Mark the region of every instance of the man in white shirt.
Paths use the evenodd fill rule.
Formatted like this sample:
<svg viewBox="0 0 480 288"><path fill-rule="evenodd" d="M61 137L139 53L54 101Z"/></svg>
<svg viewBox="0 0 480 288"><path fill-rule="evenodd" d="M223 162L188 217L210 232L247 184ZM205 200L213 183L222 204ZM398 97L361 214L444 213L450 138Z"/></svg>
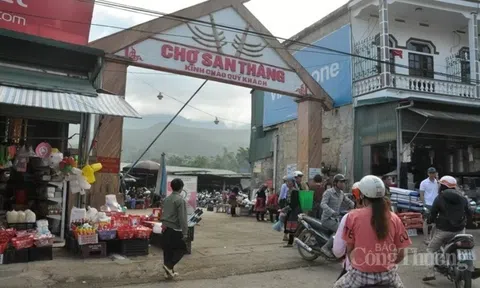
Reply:
<svg viewBox="0 0 480 288"><path fill-rule="evenodd" d="M439 185L437 179L436 180L437 172L433 166L427 169L428 178L422 181L420 185L419 191L420 195L420 199L423 203L424 207L425 207L430 211L435 199L438 195ZM425 218L424 220L423 229L424 239L426 243L429 241L428 225Z"/></svg>

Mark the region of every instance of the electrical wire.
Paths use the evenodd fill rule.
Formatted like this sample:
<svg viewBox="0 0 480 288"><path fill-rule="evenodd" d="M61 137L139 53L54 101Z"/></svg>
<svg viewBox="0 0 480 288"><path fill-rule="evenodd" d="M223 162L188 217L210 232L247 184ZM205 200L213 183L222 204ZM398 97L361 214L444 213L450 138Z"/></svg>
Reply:
<svg viewBox="0 0 480 288"><path fill-rule="evenodd" d="M203 113L213 117L216 119L220 119L224 121L229 122L236 123L244 125L250 125L250 123L233 120L226 118L217 116L211 113L198 108L192 105L188 104L189 107ZM153 85L142 79L138 78L138 80L149 86L153 89L162 94L162 95L172 99L182 104L185 104L185 102L179 99L172 96L166 94L162 92L155 87Z"/></svg>
<svg viewBox="0 0 480 288"><path fill-rule="evenodd" d="M248 34L253 34L265 37L287 41L290 44L297 44L305 47L314 48L318 50L322 50L322 52L302 49L301 52L307 52L330 55L340 55L349 56L366 60L373 61L379 64L387 64L391 66L408 69L411 71L424 72L428 72L431 74L458 80L466 79L461 76L434 71L427 71L424 69L415 69L408 66L381 60L366 56L354 54L349 52L345 52L340 50L307 43L295 40L290 40L286 38L271 35L227 26L226 25L216 24L217 27L221 27L228 31L230 29L237 31L241 31ZM192 38L189 36L164 33L158 33L151 31L144 30L133 27L128 28L111 25L93 23L89 23L63 19L59 19L48 17L17 12L15 11L1 10L5 13L14 13L19 15L28 16L45 19L75 23L122 30L127 30L151 34L159 34L180 37L185 37ZM211 27L211 23L204 21L158 12L154 12L157 14L169 18L179 19L188 22L194 22L207 23L208 27ZM142 13L141 11L146 9L132 7L130 11L136 13ZM112 3L109 7L117 9L122 9L120 4ZM288 47L283 46L279 47L272 47L278 49L290 50ZM470 83L480 83L480 81L471 78ZM93 1L81 0L76 0L83 2L91 2ZM437 64L436 67L447 67ZM332 54L326 53L324 50L334 53Z"/></svg>
<svg viewBox="0 0 480 288"><path fill-rule="evenodd" d="M388 61L384 61L361 55L357 55L352 53L330 48L281 37L259 32L244 29L244 28L230 26L222 24L216 23L216 27L220 27L227 31L240 32L278 40L283 40L292 43L302 45L302 46L315 48L349 56L377 62L381 64L395 65L401 68L406 68L410 70L417 70L423 72L430 72L423 69L413 69L406 65L402 65ZM200 26L211 28L211 22L180 16L134 6L130 5L121 4L109 1L101 0L96 0L95 3L102 6L129 11L140 14L144 14L146 13L151 16L156 15L171 19L178 20L185 22L192 22L199 23ZM452 79L459 78L457 79L462 80L461 76L447 74L433 71L433 74L446 77L450 77ZM90 0L76 0L83 2L93 2ZM277 49L285 49L286 47L282 45L282 47L277 47ZM471 79L472 82L477 82L475 79ZM375 30L373 28L370 34ZM308 51L302 50L300 50L306 52ZM438 66L443 67L440 65L436 65Z"/></svg>
<svg viewBox="0 0 480 288"><path fill-rule="evenodd" d="M166 130L172 123L188 104L198 93L204 86L208 81L209 80L205 80L201 85L192 95L177 112L171 119L163 128L152 141L133 164L130 167L126 173L124 173L128 175L135 166L145 155L158 139Z"/></svg>

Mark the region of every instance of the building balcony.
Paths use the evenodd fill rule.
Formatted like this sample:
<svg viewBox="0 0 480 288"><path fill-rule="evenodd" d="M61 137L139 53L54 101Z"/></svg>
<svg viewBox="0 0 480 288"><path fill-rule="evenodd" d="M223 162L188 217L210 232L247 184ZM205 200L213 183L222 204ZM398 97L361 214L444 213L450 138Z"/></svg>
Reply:
<svg viewBox="0 0 480 288"><path fill-rule="evenodd" d="M353 83L353 96L356 97L375 92L384 89L396 89L404 91L408 91L415 93L421 97L421 93L449 96L472 99L480 99L476 93L476 89L475 85L457 82L419 77L399 74L391 74L392 85L389 87L383 87L380 80L380 74L358 80Z"/></svg>

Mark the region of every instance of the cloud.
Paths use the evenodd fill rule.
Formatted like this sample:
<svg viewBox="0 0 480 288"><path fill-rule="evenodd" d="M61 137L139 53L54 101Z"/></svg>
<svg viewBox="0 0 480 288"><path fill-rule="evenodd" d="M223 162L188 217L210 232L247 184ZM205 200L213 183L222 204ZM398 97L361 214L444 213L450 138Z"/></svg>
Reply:
<svg viewBox="0 0 480 288"><path fill-rule="evenodd" d="M156 97L160 91L166 95L174 97L184 102L188 99L201 84L203 80L189 77L176 75L133 67L128 69L126 100L142 114L175 114L183 104L168 97L160 101ZM213 116L233 120L224 122L231 127L241 125L236 122L249 123L251 115L251 102L250 89L209 81L192 101L191 105L203 111L188 107L181 113L183 117L194 120L214 120ZM345 0L322 3L321 10L317 0L305 0L283 1L274 7L273 1L264 1L256 0L246 3L247 8L251 10L274 35L288 37L298 32L327 14L346 2ZM155 18L155 16L121 10L96 4L92 23L127 28ZM203 1L197 0L165 1L136 0L133 4L131 0L114 0L114 2L169 13L194 5ZM91 28L90 39L92 41L119 31L117 28L95 26ZM320 10L325 12L323 16Z"/></svg>

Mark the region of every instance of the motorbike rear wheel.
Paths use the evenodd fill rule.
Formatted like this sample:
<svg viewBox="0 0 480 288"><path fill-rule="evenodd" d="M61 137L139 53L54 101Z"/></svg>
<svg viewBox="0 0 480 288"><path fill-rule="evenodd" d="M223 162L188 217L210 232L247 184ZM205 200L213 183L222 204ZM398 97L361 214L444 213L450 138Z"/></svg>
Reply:
<svg viewBox="0 0 480 288"><path fill-rule="evenodd" d="M455 287L458 288L471 288L472 286L472 275L471 271L467 270L460 272L460 277L454 281Z"/></svg>
<svg viewBox="0 0 480 288"><path fill-rule="evenodd" d="M312 261L316 260L319 256L319 255L315 253L311 253L307 251L298 245L297 246L299 253L304 260L308 261ZM309 242L313 240L314 241L316 242L314 235L309 231L307 230L303 230L297 238L306 244L310 246Z"/></svg>

